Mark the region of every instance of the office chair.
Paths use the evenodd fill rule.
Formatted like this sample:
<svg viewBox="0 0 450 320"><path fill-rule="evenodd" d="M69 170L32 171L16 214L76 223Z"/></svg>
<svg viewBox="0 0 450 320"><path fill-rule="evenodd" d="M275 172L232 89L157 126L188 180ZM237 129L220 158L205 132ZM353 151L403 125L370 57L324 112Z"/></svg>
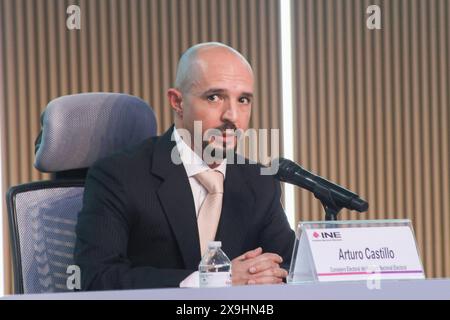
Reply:
<svg viewBox="0 0 450 320"><path fill-rule="evenodd" d="M68 280L74 269L68 267L74 265L73 251L75 244L75 229L78 213L82 207L85 176L89 167L97 160L156 135L156 119L152 110L143 100L129 95L116 93L84 93L57 98L48 104L41 117L42 128L35 145L35 166L39 171L51 173L51 179L47 181L33 182L11 187L7 194L7 205L13 256L15 293L35 293L72 291L76 281L68 286Z"/></svg>

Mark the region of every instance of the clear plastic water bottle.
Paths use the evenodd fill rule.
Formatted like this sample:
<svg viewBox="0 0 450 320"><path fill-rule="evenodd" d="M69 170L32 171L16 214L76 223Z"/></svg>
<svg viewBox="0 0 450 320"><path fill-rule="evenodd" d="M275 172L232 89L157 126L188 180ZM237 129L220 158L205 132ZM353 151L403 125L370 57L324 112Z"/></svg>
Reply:
<svg viewBox="0 0 450 320"><path fill-rule="evenodd" d="M227 256L221 249L221 241L213 241L208 244L208 250L204 255L199 265L199 283L200 287L224 287L231 286L232 282L231 277L231 261Z"/></svg>

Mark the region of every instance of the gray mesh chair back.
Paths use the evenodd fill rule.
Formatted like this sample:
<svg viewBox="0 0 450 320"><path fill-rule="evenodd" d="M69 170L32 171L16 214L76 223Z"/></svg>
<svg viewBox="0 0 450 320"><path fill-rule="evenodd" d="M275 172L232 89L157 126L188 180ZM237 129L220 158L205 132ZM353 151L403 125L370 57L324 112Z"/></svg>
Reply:
<svg viewBox="0 0 450 320"><path fill-rule="evenodd" d="M75 239L75 228L78 213L82 205L84 181L71 181L67 183L61 183L54 181L45 181L26 184L11 188L8 194L8 210L10 214L10 224L12 232L15 273L15 287L17 293L30 293L61 292L68 291L67 281L70 274L67 267L73 264L73 254Z"/></svg>
<svg viewBox="0 0 450 320"><path fill-rule="evenodd" d="M75 241L75 229L78 213L81 209L84 189L84 176L68 179L66 175L60 175L61 179L28 183L10 188L7 194L7 204L11 237L12 241L15 289L15 293L36 293L72 291L67 287L68 280L72 284L73 269L67 269L74 264L73 253ZM87 169L97 160L156 135L156 118L151 108L141 99L124 94L112 93L86 93L57 98L49 103L41 116L42 129L36 142L36 156L34 165L39 171L57 174Z"/></svg>

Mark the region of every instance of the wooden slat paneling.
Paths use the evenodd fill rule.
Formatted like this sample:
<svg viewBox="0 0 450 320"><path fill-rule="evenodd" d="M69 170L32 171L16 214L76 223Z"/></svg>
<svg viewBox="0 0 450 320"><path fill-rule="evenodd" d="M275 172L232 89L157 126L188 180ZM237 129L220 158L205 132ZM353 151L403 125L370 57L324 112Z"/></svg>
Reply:
<svg viewBox="0 0 450 320"><path fill-rule="evenodd" d="M366 214L343 212L341 219L355 219L410 218L413 222L422 257L428 277L450 277L450 244L449 149L450 145L449 112L450 3L446 0L339 0L293 0L295 76L295 111L296 160L305 167L358 193L370 202L370 211ZM298 220L323 220L323 214L317 200L308 192L296 190ZM382 8L382 29L371 31L366 28L366 8L374 3Z"/></svg>

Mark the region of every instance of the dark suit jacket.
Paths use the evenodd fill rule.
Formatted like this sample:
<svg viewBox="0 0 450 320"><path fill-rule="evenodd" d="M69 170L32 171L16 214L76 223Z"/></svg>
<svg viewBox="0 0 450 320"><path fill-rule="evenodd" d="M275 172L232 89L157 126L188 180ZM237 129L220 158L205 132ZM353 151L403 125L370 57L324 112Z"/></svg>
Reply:
<svg viewBox="0 0 450 320"><path fill-rule="evenodd" d="M194 201L186 172L183 165L174 165L170 156L175 144L171 139L173 127L162 136L152 138L133 148L99 161L88 170L82 210L79 214L76 230L77 238L75 253L75 263L81 267L82 290L98 290L167 287L177 287L181 281L198 268L201 257ZM215 240L221 240L223 251L232 259L251 249L261 246L264 251L281 254L287 267L291 258L294 236L280 203L280 184L271 176L260 176L260 165L248 164L228 164L224 184L224 195L222 211Z"/></svg>

